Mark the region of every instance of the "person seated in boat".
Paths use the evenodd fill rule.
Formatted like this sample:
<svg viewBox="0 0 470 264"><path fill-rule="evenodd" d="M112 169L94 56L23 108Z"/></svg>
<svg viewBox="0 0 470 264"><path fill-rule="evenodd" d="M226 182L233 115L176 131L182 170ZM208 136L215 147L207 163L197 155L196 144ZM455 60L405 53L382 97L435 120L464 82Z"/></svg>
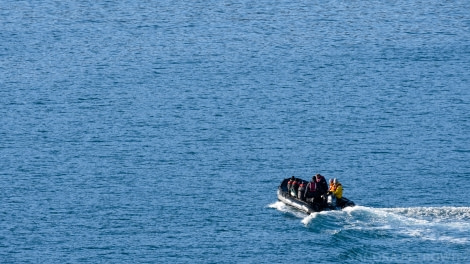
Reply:
<svg viewBox="0 0 470 264"><path fill-rule="evenodd" d="M329 193L333 191L335 189L334 180L335 179L330 179L329 182L329 187L328 191Z"/></svg>
<svg viewBox="0 0 470 264"><path fill-rule="evenodd" d="M316 185L315 176L313 176L310 182L307 183L305 190L304 197L308 200L314 197L314 194L316 190Z"/></svg>
<svg viewBox="0 0 470 264"><path fill-rule="evenodd" d="M328 191L328 186L325 178L320 174L316 174L315 177L315 179L317 187L317 191L319 196L325 195Z"/></svg>
<svg viewBox="0 0 470 264"><path fill-rule="evenodd" d="M307 185L305 181L301 180L300 185L299 183L298 193L297 193L298 195L298 199L303 200L305 199L304 194L305 196L305 191L306 185Z"/></svg>
<svg viewBox="0 0 470 264"><path fill-rule="evenodd" d="M305 192L304 197L308 200L309 200L315 197L317 195L315 195L317 191L317 183L315 177L316 176L313 176L311 181L308 182L306 187L305 188Z"/></svg>
<svg viewBox="0 0 470 264"><path fill-rule="evenodd" d="M326 181L322 175L318 174L314 176L313 176L311 181L307 184L305 192L305 196L307 200L309 197L311 201L312 197L314 202L315 201L320 202L321 198L322 195L326 193L327 189L327 186Z"/></svg>
<svg viewBox="0 0 470 264"><path fill-rule="evenodd" d="M338 178L334 178L333 181L334 186L333 190L330 190L331 193L334 194L338 202L339 201L340 201L342 197L343 189L341 183L336 179Z"/></svg>
<svg viewBox="0 0 470 264"><path fill-rule="evenodd" d="M293 182L292 181L291 190L291 195L295 197L299 196L298 195L298 190L300 183L300 179L295 178Z"/></svg>
<svg viewBox="0 0 470 264"><path fill-rule="evenodd" d="M287 191L290 196L292 184L294 182L295 178L293 175L288 182L287 185Z"/></svg>

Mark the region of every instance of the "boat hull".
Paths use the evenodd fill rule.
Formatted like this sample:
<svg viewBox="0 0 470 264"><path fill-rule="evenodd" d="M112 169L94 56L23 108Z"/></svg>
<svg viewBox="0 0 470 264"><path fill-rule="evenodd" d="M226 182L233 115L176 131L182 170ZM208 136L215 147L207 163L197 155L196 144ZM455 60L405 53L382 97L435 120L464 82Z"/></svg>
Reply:
<svg viewBox="0 0 470 264"><path fill-rule="evenodd" d="M285 192L280 191L279 189L277 193L278 199L279 201L283 202L283 203L296 208L307 213L312 213L322 211L317 207L316 209L313 205L290 196Z"/></svg>

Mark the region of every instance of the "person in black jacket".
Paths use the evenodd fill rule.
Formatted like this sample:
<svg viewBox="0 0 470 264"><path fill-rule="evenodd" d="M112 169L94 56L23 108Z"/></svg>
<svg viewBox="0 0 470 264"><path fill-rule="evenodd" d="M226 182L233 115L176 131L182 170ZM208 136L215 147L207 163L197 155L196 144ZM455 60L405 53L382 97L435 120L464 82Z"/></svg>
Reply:
<svg viewBox="0 0 470 264"><path fill-rule="evenodd" d="M326 194L328 190L328 186L326 180L322 175L318 174L316 174L316 175L312 177L312 179L307 185L305 191L305 197L308 198L313 198L313 201L318 202L322 202L322 195Z"/></svg>
<svg viewBox="0 0 470 264"><path fill-rule="evenodd" d="M315 176L316 186L316 197L320 197L328 192L328 185L325 178L320 174L316 174Z"/></svg>

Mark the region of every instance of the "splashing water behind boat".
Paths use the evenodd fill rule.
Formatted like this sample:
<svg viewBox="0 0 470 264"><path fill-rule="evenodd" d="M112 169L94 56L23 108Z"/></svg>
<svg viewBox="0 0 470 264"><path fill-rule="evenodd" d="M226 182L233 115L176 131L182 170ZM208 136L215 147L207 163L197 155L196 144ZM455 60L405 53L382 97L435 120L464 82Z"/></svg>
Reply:
<svg viewBox="0 0 470 264"><path fill-rule="evenodd" d="M326 211L307 214L285 205L281 201L269 205L270 208L274 208L284 213L295 216L304 227L326 240L335 240L339 247L345 249L350 245L351 241L360 241L374 239L380 247L400 241L404 244L412 240L414 244L421 242L436 243L444 243L455 249L452 254L443 252L429 252L425 253L421 250L420 257L426 259L454 260L461 261L466 259L457 249L470 246L470 207L420 207L398 208L376 208L361 206L349 207L339 211ZM403 255L391 255L385 256L375 253L371 250L367 251L358 250L356 253L368 260L372 259L392 262L404 256ZM414 259L419 255L413 253L411 258L409 254L404 257Z"/></svg>

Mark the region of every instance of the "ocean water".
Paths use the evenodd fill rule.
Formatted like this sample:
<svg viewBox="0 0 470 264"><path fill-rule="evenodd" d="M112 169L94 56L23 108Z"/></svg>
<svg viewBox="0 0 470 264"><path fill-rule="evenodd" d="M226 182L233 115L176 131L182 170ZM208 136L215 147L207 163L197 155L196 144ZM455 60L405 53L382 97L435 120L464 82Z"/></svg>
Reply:
<svg viewBox="0 0 470 264"><path fill-rule="evenodd" d="M0 7L0 263L448 263L470 262L470 205L467 192L470 187L470 1L450 1L239 1L28 1L1 1ZM282 179L293 175L307 180L316 173L341 180L345 195L359 206L340 211L305 214L277 201L275 192Z"/></svg>

